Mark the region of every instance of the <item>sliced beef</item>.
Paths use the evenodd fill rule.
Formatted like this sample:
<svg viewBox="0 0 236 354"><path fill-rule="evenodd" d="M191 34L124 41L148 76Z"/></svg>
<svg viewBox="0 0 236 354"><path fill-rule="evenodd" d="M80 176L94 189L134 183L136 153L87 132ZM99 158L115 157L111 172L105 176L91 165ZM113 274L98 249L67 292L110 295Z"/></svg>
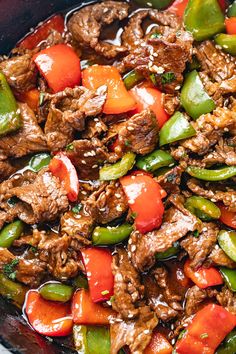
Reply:
<svg viewBox="0 0 236 354"><path fill-rule="evenodd" d="M234 293L231 291L225 286L222 290L216 297L218 302L230 312L235 315L236 315L236 293Z"/></svg>
<svg viewBox="0 0 236 354"><path fill-rule="evenodd" d="M94 49L97 53L107 58L113 58L117 56L117 55L126 51L126 47L114 45L107 42L101 40L100 38L103 27L112 24L116 20L122 20L128 16L128 9L129 7L127 3L116 1L112 1L108 0L100 3L84 7L74 14L70 19L68 23L68 28L72 35L73 39L77 41L80 46Z"/></svg>
<svg viewBox="0 0 236 354"><path fill-rule="evenodd" d="M0 159L0 182L5 179L7 178L17 170L17 168L11 164L12 163L8 160L5 160L1 161Z"/></svg>
<svg viewBox="0 0 236 354"><path fill-rule="evenodd" d="M6 78L10 86L14 89L20 92L24 92L28 91L36 86L37 74L36 67L32 59L32 55L27 53L27 54L16 56L1 62L0 65L0 71L2 71Z"/></svg>
<svg viewBox="0 0 236 354"><path fill-rule="evenodd" d="M179 166L177 166L156 178L157 181L161 186L167 193L168 194L179 193L180 191L181 175L182 177L183 169Z"/></svg>
<svg viewBox="0 0 236 354"><path fill-rule="evenodd" d="M158 139L158 125L156 117L154 113L150 110L145 110L133 116L125 122L119 131L119 140L124 146L128 146L128 149L137 154L145 155L153 151L157 145Z"/></svg>
<svg viewBox="0 0 236 354"><path fill-rule="evenodd" d="M89 238L91 234L93 228L94 222L91 216L83 214L84 213L75 213L71 211L69 211L64 214L61 219L61 232L66 234L71 237L77 240L83 244L88 244L90 243Z"/></svg>
<svg viewBox="0 0 236 354"><path fill-rule="evenodd" d="M144 235L140 234L138 231L134 231L131 235L128 247L129 251L129 255L134 265L138 270L143 271L147 270L153 266L155 262L155 254L158 252L163 252L172 246L172 244L183 237L189 232L197 229L201 230L201 224L196 217L183 207L180 197L176 195L172 195L169 200L174 204L165 212L163 222L159 230L155 230Z"/></svg>
<svg viewBox="0 0 236 354"><path fill-rule="evenodd" d="M104 135L107 132L108 128L101 118L96 117L96 118L88 120L85 129L82 133L82 135L81 135L83 139L99 138L99 137Z"/></svg>
<svg viewBox="0 0 236 354"><path fill-rule="evenodd" d="M200 309L206 305L206 304L207 299L208 301L213 298L217 295L217 291L213 289L209 288L205 289L201 289L197 286L195 285L188 290L186 295L185 312L187 316L190 316L194 314L200 310Z"/></svg>
<svg viewBox="0 0 236 354"><path fill-rule="evenodd" d="M216 244L219 231L219 228L213 223L203 223L203 227L202 232L197 238L192 235L187 236L181 243L181 247L185 249L188 254L191 261L190 266L195 269L199 268L204 262L213 249Z"/></svg>
<svg viewBox="0 0 236 354"><path fill-rule="evenodd" d="M127 345L132 353L139 354L143 354L144 350L150 342L152 335L153 330L156 326L158 322L156 315L152 312L148 306L144 306L140 307L140 314L138 319L126 321L122 321L119 317L116 322L112 323L110 327L111 341L111 354L118 354L119 350L126 345Z"/></svg>
<svg viewBox="0 0 236 354"><path fill-rule="evenodd" d="M205 156L204 155L203 161L206 165L207 167L211 166L215 164L225 164L229 166L236 166L236 147L228 145L227 140L222 138L218 141L220 142L215 146L215 150L209 153Z"/></svg>
<svg viewBox="0 0 236 354"><path fill-rule="evenodd" d="M216 244L212 251L209 255L205 263L204 262L204 266L208 267L213 266L223 266L229 268L235 269L236 267L236 262L235 262L229 258L221 248L217 245Z"/></svg>
<svg viewBox="0 0 236 354"><path fill-rule="evenodd" d="M128 211L128 203L126 197L122 188L119 182L113 181L109 183L105 183L86 200L84 204L84 211L88 214L99 224L105 224L110 222L122 216L126 212Z"/></svg>
<svg viewBox="0 0 236 354"><path fill-rule="evenodd" d="M126 250L122 249L118 249L113 257L112 270L114 277L114 300L112 301L112 305L113 309L119 313L123 320L128 320L139 316L139 303L142 299L144 294L144 287L141 283L140 278L138 273L129 260L128 255Z"/></svg>
<svg viewBox="0 0 236 354"><path fill-rule="evenodd" d="M172 116L176 111L179 108L180 104L180 100L178 95L170 94L164 94L163 97L163 106L168 115Z"/></svg>
<svg viewBox="0 0 236 354"><path fill-rule="evenodd" d="M34 112L29 108L27 104L19 103L19 107L23 123L23 126L15 133L10 134L0 138L0 159L5 159L8 157L21 157L31 153L39 152L48 150L46 140L42 130L38 124Z"/></svg>

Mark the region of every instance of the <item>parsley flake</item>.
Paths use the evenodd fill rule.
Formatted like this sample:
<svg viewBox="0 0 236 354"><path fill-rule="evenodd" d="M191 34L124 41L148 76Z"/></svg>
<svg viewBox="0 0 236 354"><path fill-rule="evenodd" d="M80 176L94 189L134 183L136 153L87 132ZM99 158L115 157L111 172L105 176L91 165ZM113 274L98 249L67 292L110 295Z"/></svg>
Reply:
<svg viewBox="0 0 236 354"><path fill-rule="evenodd" d="M3 272L9 279L14 280L16 279L16 271L15 269L19 262L19 259L17 258L15 259L14 259L9 263L4 265L3 270Z"/></svg>
<svg viewBox="0 0 236 354"><path fill-rule="evenodd" d="M162 85L164 85L170 83L174 81L176 77L174 73L172 72L165 72L167 73L163 73L161 76L161 81Z"/></svg>

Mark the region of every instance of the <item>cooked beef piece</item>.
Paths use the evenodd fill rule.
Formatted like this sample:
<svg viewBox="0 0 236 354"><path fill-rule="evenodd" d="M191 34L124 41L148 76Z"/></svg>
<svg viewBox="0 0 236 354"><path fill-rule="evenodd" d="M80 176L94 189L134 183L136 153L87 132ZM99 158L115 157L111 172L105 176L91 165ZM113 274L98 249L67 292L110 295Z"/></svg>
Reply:
<svg viewBox="0 0 236 354"><path fill-rule="evenodd" d="M73 39L77 41L81 47L89 47L95 50L98 54L102 55L107 58L113 58L119 54L124 52L127 50L126 47L122 46L113 45L107 42L100 40L101 32L103 27L112 24L116 20L122 20L128 16L128 10L129 6L127 3L116 1L108 1L110 0L84 7L77 12L73 14L68 23L68 28L72 35Z"/></svg>
<svg viewBox="0 0 236 354"><path fill-rule="evenodd" d="M236 262L235 262L229 258L221 248L217 245L216 244L212 251L209 255L205 263L204 262L204 266L209 267L213 265L214 266L223 266L229 268L235 269L236 267Z"/></svg>
<svg viewBox="0 0 236 354"><path fill-rule="evenodd" d="M89 238L91 234L93 228L94 222L91 216L87 215L85 215L82 213L74 213L71 211L64 213L61 219L61 232L66 234L71 237L79 241L83 244L88 244L90 243Z"/></svg>
<svg viewBox="0 0 236 354"><path fill-rule="evenodd" d="M194 285L187 291L186 295L185 312L187 316L190 316L194 314L200 310L206 303L205 299L206 300L208 301L213 298L217 295L217 291L213 289L209 288L205 289L200 289L198 286Z"/></svg>
<svg viewBox="0 0 236 354"><path fill-rule="evenodd" d="M236 315L236 293L231 292L226 286L222 289L222 290L216 297L219 303L224 307L230 312L235 315Z"/></svg>
<svg viewBox="0 0 236 354"><path fill-rule="evenodd" d="M23 122L23 126L15 133L10 134L0 138L0 159L4 159L8 157L21 157L26 155L30 153L39 152L48 150L45 137L40 127L37 122L34 112L29 108L27 104L19 103L20 112L22 117Z"/></svg>
<svg viewBox="0 0 236 354"><path fill-rule="evenodd" d="M36 67L32 59L32 54L23 54L25 55L16 56L6 60L0 63L0 71L5 75L8 82L11 87L16 90L20 92L25 92L35 87L36 85L37 74Z"/></svg>
<svg viewBox="0 0 236 354"><path fill-rule="evenodd" d="M164 94L163 97L163 106L168 115L172 116L179 107L180 105L180 101L179 96L172 94Z"/></svg>
<svg viewBox="0 0 236 354"><path fill-rule="evenodd" d="M143 354L144 350L149 343L151 339L153 330L157 325L158 321L154 312L152 312L148 306L143 306L139 308L140 314L138 319L126 321L123 321L119 318L117 318L117 322L112 322L110 327L111 341L111 354L118 354L119 350L126 345L127 345L132 353L139 354Z"/></svg>
<svg viewBox="0 0 236 354"><path fill-rule="evenodd" d="M99 138L102 135L107 132L108 128L101 118L97 118L96 116L96 118L88 120L86 126L85 130L83 131L81 135L83 139Z"/></svg>
<svg viewBox="0 0 236 354"><path fill-rule="evenodd" d="M123 249L118 249L116 253L113 256L112 270L114 277L114 299L112 302L112 306L114 310L118 312L122 319L127 320L137 317L139 314L139 303L142 299L144 294L144 287L140 281L140 277L138 273L129 260L128 257L127 251Z"/></svg>
<svg viewBox="0 0 236 354"><path fill-rule="evenodd" d="M218 184L209 183L205 183L205 184L196 179L192 178L187 182L187 184L188 188L195 194L206 198L211 200L213 202L223 202L225 206L226 206L232 211L236 211L236 190L233 189L229 187L226 188L226 185L223 185L221 191L221 186Z"/></svg>
<svg viewBox="0 0 236 354"><path fill-rule="evenodd" d="M110 183L103 183L100 188L91 195L84 203L84 209L85 213L90 215L98 224L105 224L110 222L122 216L128 209L128 203L126 197L122 188L119 182L115 181L111 181Z"/></svg>
<svg viewBox="0 0 236 354"><path fill-rule="evenodd" d="M181 178L183 171L181 167L179 166L177 166L173 168L172 169L156 178L157 181L165 191L169 194L178 193L180 192L180 188Z"/></svg>
<svg viewBox="0 0 236 354"><path fill-rule="evenodd" d="M172 195L169 199L173 206L171 207L165 212L163 222L159 230L155 230L144 235L143 235L137 231L132 232L128 245L129 255L134 265L138 270L143 271L150 269L155 264L155 254L158 252L163 252L172 246L173 243L185 236L188 232L196 230L201 230L201 223L196 217L183 207L183 205L180 196L176 195Z"/></svg>
<svg viewBox="0 0 236 354"><path fill-rule="evenodd" d="M63 38L63 34L62 34L56 30L51 30L51 31L46 40L41 43L40 48L41 49L45 49L43 48L50 47L56 45L65 43L65 39Z"/></svg>
<svg viewBox="0 0 236 354"><path fill-rule="evenodd" d="M213 223L203 223L203 228L201 233L198 238L191 235L187 236L184 240L181 241L181 246L185 249L188 254L191 261L190 266L195 269L199 268L204 262L213 249L217 241L217 237L219 232L219 228Z"/></svg>
<svg viewBox="0 0 236 354"><path fill-rule="evenodd" d="M8 160L0 160L0 182L7 178L17 170L17 168L11 164L12 163Z"/></svg>
<svg viewBox="0 0 236 354"><path fill-rule="evenodd" d="M206 165L207 167L216 164L225 164L229 166L236 166L236 147L234 146L229 146L226 139L221 138L216 146L215 145L215 150L209 153L205 156L204 155L203 161Z"/></svg>
<svg viewBox="0 0 236 354"><path fill-rule="evenodd" d="M9 251L5 248L0 248L0 270L4 272L7 275L15 276L18 281L30 286L31 287L36 287L41 283L42 278L45 274L46 268L46 263L43 262L36 258L28 260L21 257L19 258L15 256ZM15 261L15 266L14 264Z"/></svg>
<svg viewBox="0 0 236 354"><path fill-rule="evenodd" d="M107 86L103 86L95 91L91 91L83 87L67 88L65 90L54 95L47 94L44 100L45 104L49 103L49 111L45 127L45 131L48 145L51 150L57 150L63 148L73 140L74 130L81 131L85 129L85 123L86 117L91 117L100 114L106 99L107 91Z"/></svg>
<svg viewBox="0 0 236 354"><path fill-rule="evenodd" d="M125 122L119 131L119 140L124 146L128 146L128 149L137 154L145 155L153 151L157 145L158 139L158 125L157 120L155 114L151 110L147 109L133 116Z"/></svg>

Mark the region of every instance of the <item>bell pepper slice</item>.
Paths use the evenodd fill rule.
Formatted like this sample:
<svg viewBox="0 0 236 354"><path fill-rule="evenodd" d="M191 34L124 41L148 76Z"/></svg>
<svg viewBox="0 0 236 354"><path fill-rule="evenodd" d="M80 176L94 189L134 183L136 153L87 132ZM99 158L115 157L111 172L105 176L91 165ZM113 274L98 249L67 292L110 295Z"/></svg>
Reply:
<svg viewBox="0 0 236 354"><path fill-rule="evenodd" d="M32 157L29 162L29 167L32 171L37 172L38 172L43 168L48 166L51 160L51 158L50 154L46 153L39 153L41 154L37 154Z"/></svg>
<svg viewBox="0 0 236 354"><path fill-rule="evenodd" d="M135 216L135 226L140 232L144 234L154 229L159 228L162 222L163 212L164 214L164 208L161 197L161 188L157 182L151 177L146 175L132 175L130 176L126 176L120 179L121 184L127 197L130 208Z"/></svg>
<svg viewBox="0 0 236 354"><path fill-rule="evenodd" d="M88 291L83 289L76 292L73 297L72 304L72 312L73 320L75 324L94 325L109 325L109 320L110 316L114 316L115 312L111 308L105 307L98 303L93 302Z"/></svg>
<svg viewBox="0 0 236 354"><path fill-rule="evenodd" d="M201 180L208 181L221 181L235 176L236 174L236 167L234 166L220 168L216 170L203 169L195 166L191 166L187 167L186 172L191 175L191 176Z"/></svg>
<svg viewBox="0 0 236 354"><path fill-rule="evenodd" d="M235 354L236 352L236 330L233 330L232 332L227 335L224 341L218 348L215 353L216 354Z"/></svg>
<svg viewBox="0 0 236 354"><path fill-rule="evenodd" d="M27 104L32 110L37 111L39 105L39 101L40 93L38 90L39 89L32 89L32 90L22 93L15 92L15 97L16 97L18 101L25 103L27 103Z"/></svg>
<svg viewBox="0 0 236 354"><path fill-rule="evenodd" d="M225 27L224 22L225 18L217 0L189 0L185 11L184 20L185 26L187 30L191 32L195 40L200 41L206 40L212 37L218 33L224 32Z"/></svg>
<svg viewBox="0 0 236 354"><path fill-rule="evenodd" d="M142 0L135 0L139 5L144 6L148 6L157 9L164 9L168 7L172 2L173 0Z"/></svg>
<svg viewBox="0 0 236 354"><path fill-rule="evenodd" d="M131 233L133 229L133 226L127 223L124 224L116 227L99 227L99 226L95 228L92 234L92 241L94 245L111 245L119 243L123 241L128 238Z"/></svg>
<svg viewBox="0 0 236 354"><path fill-rule="evenodd" d="M16 101L4 75L0 72L0 137L9 133L13 132L17 130L21 127L22 123L21 114L20 116L20 111L18 108Z"/></svg>
<svg viewBox="0 0 236 354"><path fill-rule="evenodd" d="M111 253L108 249L95 247L83 249L81 251L87 275L89 286L91 298L93 302L97 302L109 300L113 294L114 286L114 277L112 273L112 257Z"/></svg>
<svg viewBox="0 0 236 354"><path fill-rule="evenodd" d="M218 236L218 242L220 246L223 250L232 260L236 262L236 232L232 231L221 230Z"/></svg>
<svg viewBox="0 0 236 354"><path fill-rule="evenodd" d="M79 189L79 182L76 170L75 168L68 157L62 152L61 152L54 156L54 158L50 161L49 165L49 169L53 175L57 177L63 182L65 190L66 190L68 199L72 202L74 202L78 199Z"/></svg>
<svg viewBox="0 0 236 354"><path fill-rule="evenodd" d="M37 45L48 37L52 30L55 30L60 33L63 33L64 29L64 17L59 14L52 16L51 18L44 22L39 26L31 33L26 36L19 44L20 47L27 49L34 49Z"/></svg>
<svg viewBox="0 0 236 354"><path fill-rule="evenodd" d="M34 329L36 331L41 334L51 336L65 336L69 335L72 331L73 324L72 319L70 312L70 303L62 303L44 300L40 295L38 291L34 290L30 290L27 294L25 304L25 312L27 316L28 320L30 324Z"/></svg>
<svg viewBox="0 0 236 354"><path fill-rule="evenodd" d="M106 85L108 88L107 99L104 106L103 111L106 114L118 114L127 112L135 108L136 104L134 100L127 90L123 82L120 74L116 68L112 66L98 65L94 65L89 67L82 72L82 83L86 88L95 90L101 86Z"/></svg>
<svg viewBox="0 0 236 354"><path fill-rule="evenodd" d="M68 45L64 44L58 44L45 49L34 55L33 59L38 68L40 72L46 80L49 86L53 91L55 93L62 91L67 87L71 87L72 88L80 83L81 75L80 60L73 48Z"/></svg>
<svg viewBox="0 0 236 354"><path fill-rule="evenodd" d="M161 146L184 139L191 137L197 134L195 130L183 113L179 112L176 112L164 125L160 131L159 138L159 145Z"/></svg>
<svg viewBox="0 0 236 354"><path fill-rule="evenodd" d="M220 267L220 271L224 279L226 284L231 291L236 292L236 271L235 269L231 269L224 267Z"/></svg>
<svg viewBox="0 0 236 354"><path fill-rule="evenodd" d="M181 103L187 113L195 120L203 114L210 113L215 109L216 105L214 101L207 93L204 88L200 78L197 71L195 70L186 76L183 87L182 88L180 97Z"/></svg>
<svg viewBox="0 0 236 354"><path fill-rule="evenodd" d="M177 342L176 349L176 354L204 354L214 354L217 348L228 333L232 331L236 324L236 316L232 314L225 309L221 306L214 304L209 304L197 312L192 322L188 327L182 338Z"/></svg>
<svg viewBox="0 0 236 354"><path fill-rule="evenodd" d="M141 157L137 159L136 166L139 168L148 172L153 172L162 167L164 167L172 165L176 162L175 161L169 153L163 150L155 150L155 151L147 155Z"/></svg>
<svg viewBox="0 0 236 354"><path fill-rule="evenodd" d="M39 292L42 297L46 300L64 302L66 302L70 300L72 296L73 292L73 288L70 286L57 282L51 282L44 284L39 288Z"/></svg>
<svg viewBox="0 0 236 354"><path fill-rule="evenodd" d="M221 213L220 221L226 225L232 228L236 229L236 212L229 211L227 207L222 204L219 203L218 205L219 209L220 207Z"/></svg>
<svg viewBox="0 0 236 354"><path fill-rule="evenodd" d="M193 281L198 287L202 289L206 288L210 286L214 286L223 284L223 279L220 273L217 269L213 267L207 268L200 267L198 270L193 270L190 265L190 261L189 259L185 262L184 269L185 275Z"/></svg>
<svg viewBox="0 0 236 354"><path fill-rule="evenodd" d="M236 17L232 17L230 18L226 18L225 21L226 30L227 34L232 35L236 35Z"/></svg>
<svg viewBox="0 0 236 354"><path fill-rule="evenodd" d="M84 326L74 325L73 330L73 337L76 350L80 354L100 354L102 349L102 354L110 354L110 333L109 328L102 326Z"/></svg>
<svg viewBox="0 0 236 354"><path fill-rule="evenodd" d="M177 16L182 17L183 17L189 0L175 0L172 5L168 8L168 11L175 13Z"/></svg>
<svg viewBox="0 0 236 354"><path fill-rule="evenodd" d="M136 86L134 87L129 91L132 96L136 102L137 104L135 111L132 113L139 113L144 110L148 108L149 108L155 113L160 129L164 124L169 118L169 116L164 109L162 101L163 93L155 88L147 86L147 84L143 84L143 85Z"/></svg>
<svg viewBox="0 0 236 354"><path fill-rule="evenodd" d="M76 350L79 354L89 354L87 340L87 326L83 325L74 325L73 328L73 338L74 346Z"/></svg>
<svg viewBox="0 0 236 354"><path fill-rule="evenodd" d="M17 220L5 226L0 232L0 247L7 248L11 247L12 243L13 245L14 240L18 239L21 235L24 229L24 224L21 220Z"/></svg>
<svg viewBox="0 0 236 354"><path fill-rule="evenodd" d="M236 17L236 0L233 1L233 2L229 7L227 11L227 16L230 17Z"/></svg>
<svg viewBox="0 0 236 354"><path fill-rule="evenodd" d="M185 203L185 208L204 221L209 221L213 219L219 219L221 215L221 211L220 210L214 203L207 199L199 196L194 196L187 198L187 199Z"/></svg>
<svg viewBox="0 0 236 354"><path fill-rule="evenodd" d="M179 242L175 242L172 247L171 247L167 250L163 252L157 253L155 257L156 257L156 259L161 261L169 259L173 257L177 254L179 253L180 249L180 247Z"/></svg>
<svg viewBox="0 0 236 354"><path fill-rule="evenodd" d="M0 273L0 295L8 299L9 300L13 301L16 306L21 307L23 304L25 300L25 296L27 291L27 288L21 284L15 282L11 280L7 277L4 274Z"/></svg>
<svg viewBox="0 0 236 354"><path fill-rule="evenodd" d="M217 35L216 35L214 39L216 44L222 47L222 51L223 50L227 53L232 54L230 55L236 56L236 34L226 34L222 33Z"/></svg>
<svg viewBox="0 0 236 354"><path fill-rule="evenodd" d="M135 158L136 156L133 152L128 152L123 156L121 160L114 164L105 166L100 168L99 175L99 179L103 181L115 180L127 174L127 173L133 166L135 162Z"/></svg>
<svg viewBox="0 0 236 354"><path fill-rule="evenodd" d="M127 73L123 76L123 81L126 88L128 90L132 89L133 87L143 81L144 79L143 75L134 69Z"/></svg>
<svg viewBox="0 0 236 354"><path fill-rule="evenodd" d="M156 331L155 331L152 336L151 342L149 344L144 351L144 354L171 354L173 349L173 348L166 338L165 337L165 336L160 333Z"/></svg>

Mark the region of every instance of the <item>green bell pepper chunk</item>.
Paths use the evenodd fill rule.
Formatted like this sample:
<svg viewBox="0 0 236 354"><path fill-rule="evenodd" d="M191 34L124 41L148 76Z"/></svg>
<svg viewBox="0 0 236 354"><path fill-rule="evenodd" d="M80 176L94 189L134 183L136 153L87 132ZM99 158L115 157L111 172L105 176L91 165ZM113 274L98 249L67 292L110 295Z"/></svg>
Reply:
<svg viewBox="0 0 236 354"><path fill-rule="evenodd" d="M43 168L49 165L51 158L50 154L46 153L41 153L32 157L29 162L29 166L32 171L37 172L38 172Z"/></svg>
<svg viewBox="0 0 236 354"><path fill-rule="evenodd" d="M26 287L21 284L15 282L6 277L4 274L0 273L0 295L1 295L6 298L11 300L17 305L21 307L22 306L24 302L27 289Z"/></svg>
<svg viewBox="0 0 236 354"><path fill-rule="evenodd" d="M187 113L195 120L203 114L209 113L213 111L216 106L214 100L209 96L205 90L201 80L196 69L187 75L182 88L180 97L181 103Z"/></svg>
<svg viewBox="0 0 236 354"><path fill-rule="evenodd" d="M236 352L236 330L234 330L228 334L221 345L218 348L215 353L216 354L235 354Z"/></svg>
<svg viewBox="0 0 236 354"><path fill-rule="evenodd" d="M12 243L21 236L22 233L24 228L24 224L21 220L17 220L5 226L0 232L0 247L7 248L11 247Z"/></svg>
<svg viewBox="0 0 236 354"><path fill-rule="evenodd" d="M74 277L73 283L73 287L76 289L80 288L87 289L89 288L88 283L88 282L87 278L83 275L78 275L75 279Z"/></svg>
<svg viewBox="0 0 236 354"><path fill-rule="evenodd" d="M226 167L221 168L216 170L204 169L194 166L191 166L187 167L186 172L191 175L191 176L201 180L208 181L221 181L235 176L236 174L236 166Z"/></svg>
<svg viewBox="0 0 236 354"><path fill-rule="evenodd" d="M220 267L220 271L222 274L226 284L231 291L236 292L236 271L235 269L231 269L224 267Z"/></svg>
<svg viewBox="0 0 236 354"><path fill-rule="evenodd" d="M230 17L236 17L236 0L228 7L227 14L227 16Z"/></svg>
<svg viewBox="0 0 236 354"><path fill-rule="evenodd" d="M194 56L193 54L191 63L188 63L187 66L187 70L190 71L197 70L201 69L201 65L199 61L195 55Z"/></svg>
<svg viewBox="0 0 236 354"><path fill-rule="evenodd" d="M121 160L116 163L112 165L108 165L101 168L99 172L99 176L100 180L104 181L115 180L127 174L127 173L133 166L135 162L135 158L136 156L133 152L128 152L123 156Z"/></svg>
<svg viewBox="0 0 236 354"><path fill-rule="evenodd" d="M176 112L163 126L160 131L159 140L159 145L161 146L184 139L191 137L197 134L195 130L183 113L179 112Z"/></svg>
<svg viewBox="0 0 236 354"><path fill-rule="evenodd" d="M57 282L53 283L48 283L39 288L39 292L42 297L47 300L53 301L66 302L70 300L72 296L73 292L73 288L72 287L61 283L55 283Z"/></svg>
<svg viewBox="0 0 236 354"><path fill-rule="evenodd" d="M236 56L236 35L224 34L223 33L218 35L214 38L216 44L222 47L223 50L228 53L234 56Z"/></svg>
<svg viewBox="0 0 236 354"><path fill-rule="evenodd" d="M74 325L73 328L73 334L74 346L78 354L89 354L88 348L87 337L87 327L83 325Z"/></svg>
<svg viewBox="0 0 236 354"><path fill-rule="evenodd" d="M145 156L143 156L137 159L136 166L141 169L149 172L153 172L162 167L166 167L172 165L170 164L174 164L175 161L169 153L162 150L157 150Z"/></svg>
<svg viewBox="0 0 236 354"><path fill-rule="evenodd" d="M192 196L187 199L184 205L186 209L187 209L196 216L204 221L209 221L213 219L219 219L221 214L220 210L214 203L209 200L199 196Z"/></svg>
<svg viewBox="0 0 236 354"><path fill-rule="evenodd" d="M80 354L110 354L110 332L108 328L103 326L84 326L74 325L73 330L73 337L76 350Z"/></svg>
<svg viewBox="0 0 236 354"><path fill-rule="evenodd" d="M236 262L236 232L232 231L221 230L218 236L218 242L220 246L227 255L235 262Z"/></svg>
<svg viewBox="0 0 236 354"><path fill-rule="evenodd" d="M148 6L157 9L164 9L168 7L173 1L174 0L135 0L139 5L144 6Z"/></svg>
<svg viewBox="0 0 236 354"><path fill-rule="evenodd" d="M125 240L131 233L133 229L133 226L127 223L120 226L114 227L99 227L99 226L95 228L92 234L92 240L94 245L111 245L119 243Z"/></svg>
<svg viewBox="0 0 236 354"><path fill-rule="evenodd" d="M129 90L139 83L144 80L144 79L143 75L135 70L132 70L123 76L123 81L127 90Z"/></svg>
<svg viewBox="0 0 236 354"><path fill-rule="evenodd" d="M13 94L9 86L5 77L1 72L0 74L0 136L2 136L15 131L19 129L21 127L22 123L20 112Z"/></svg>
<svg viewBox="0 0 236 354"><path fill-rule="evenodd" d="M185 11L184 19L184 23L187 30L191 32L195 40L200 41L208 39L218 33L224 32L225 27L224 22L225 19L217 0L189 0L187 7Z"/></svg>
<svg viewBox="0 0 236 354"><path fill-rule="evenodd" d="M177 254L180 250L180 247L179 242L174 242L172 247L171 247L167 250L163 252L158 253L155 255L156 259L160 261L167 260L170 258L171 258Z"/></svg>

